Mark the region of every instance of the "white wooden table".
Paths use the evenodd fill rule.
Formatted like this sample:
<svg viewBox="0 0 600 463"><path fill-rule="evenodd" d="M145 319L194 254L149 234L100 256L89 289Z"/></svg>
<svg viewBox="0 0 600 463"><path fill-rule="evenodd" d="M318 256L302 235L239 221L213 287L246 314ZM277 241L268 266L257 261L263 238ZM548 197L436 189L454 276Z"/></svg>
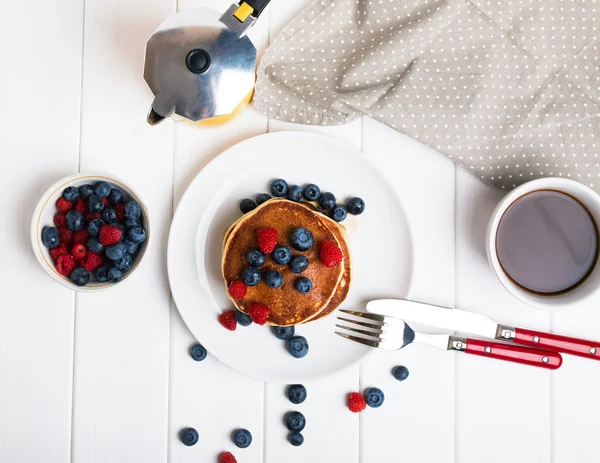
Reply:
<svg viewBox="0 0 600 463"><path fill-rule="evenodd" d="M0 113L0 258L0 462L5 463L133 463L176 462L213 463L222 450L233 450L240 463L326 462L331 463L428 462L493 463L513 462L596 463L600 458L598 431L600 364L567 356L561 371L553 372L445 353L418 346L392 354L378 352L365 364L307 386L310 398L297 408L308 418L304 446L296 448L287 443L282 417L291 407L281 385L266 384L240 375L211 357L199 364L186 353L193 340L171 301L166 272L166 243L173 209L192 178L222 150L249 137L277 130L311 130L331 136L360 149L378 163L396 187L408 215L415 239L416 255L413 298L492 315L500 322L600 339L600 314L593 303L579 311L551 314L527 308L504 291L487 266L482 245L488 215L501 195L435 152L367 118L344 127L318 128L282 124L249 110L229 125L207 129L169 122L151 129L144 120L152 97L142 78L144 41L169 13L205 4L224 11L229 0L22 0L2 2L0 38L2 109ZM28 244L28 227L33 208L43 191L55 180L77 171L108 171L129 181L145 199L153 217L153 239L143 264L130 280L102 294L75 294L51 281L37 264ZM251 34L261 51L308 0L274 0ZM388 392L384 407L355 416L345 408L346 393L373 385ZM252 431L255 440L248 450L235 450L230 440L230 432L240 426ZM177 440L177 433L184 425L198 428L201 442L188 449ZM410 378L401 384L391 377L390 368L399 363L410 368Z"/></svg>

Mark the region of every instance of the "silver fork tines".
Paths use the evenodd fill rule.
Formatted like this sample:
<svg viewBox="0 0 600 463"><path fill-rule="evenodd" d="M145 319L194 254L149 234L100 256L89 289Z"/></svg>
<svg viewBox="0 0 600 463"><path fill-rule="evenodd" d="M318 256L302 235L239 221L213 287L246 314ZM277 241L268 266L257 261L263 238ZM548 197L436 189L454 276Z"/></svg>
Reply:
<svg viewBox="0 0 600 463"><path fill-rule="evenodd" d="M378 341L374 341L354 336L339 332L336 331L336 334L340 336L355 342L363 344L368 346L378 348L380 343Z"/></svg>
<svg viewBox="0 0 600 463"><path fill-rule="evenodd" d="M336 327L344 329L348 331L354 332L360 334L373 337L380 341L380 339L378 335L384 333L384 331L379 329L370 331L353 327L337 324L336 323ZM342 318L338 316L338 320L342 320Z"/></svg>
<svg viewBox="0 0 600 463"><path fill-rule="evenodd" d="M396 350L404 347L404 333L405 323L401 320L376 314L370 313L347 310L340 310L345 316L338 316L337 319L344 324L336 324L336 327L345 331L336 331L337 335L358 343L372 347L381 348L389 350Z"/></svg>

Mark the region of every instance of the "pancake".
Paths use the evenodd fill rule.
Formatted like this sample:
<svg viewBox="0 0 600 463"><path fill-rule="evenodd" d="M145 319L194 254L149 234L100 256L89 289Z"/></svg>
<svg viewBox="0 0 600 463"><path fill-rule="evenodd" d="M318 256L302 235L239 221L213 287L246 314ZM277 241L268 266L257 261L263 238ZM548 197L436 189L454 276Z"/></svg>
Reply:
<svg viewBox="0 0 600 463"><path fill-rule="evenodd" d="M343 276L344 265L340 265L330 268L325 267L320 260L318 250L320 242L328 240L341 246L334 232L326 225L323 216L304 205L290 201L273 199L264 203L237 221L226 237L223 254L222 270L226 285L235 280L239 279L243 271L247 266L246 255L249 250L257 247L256 232L259 228L270 227L275 228L279 235L279 243L289 247L294 255L305 255L309 260L309 267L300 275L293 274L288 265L278 265L269 257L266 264L261 267L261 271L272 269L279 271L283 275L284 283L280 288L274 289L269 287L262 281L257 286L249 287L246 297L240 300L232 299L237 308L246 313L251 304L255 302L267 305L272 309L266 322L272 325L285 326L299 324L316 316L326 307L337 291L338 284ZM289 237L292 230L300 227L307 228L314 236L314 246L304 253L293 249ZM299 293L294 286L295 280L301 276L305 276L313 282L313 290L305 295Z"/></svg>

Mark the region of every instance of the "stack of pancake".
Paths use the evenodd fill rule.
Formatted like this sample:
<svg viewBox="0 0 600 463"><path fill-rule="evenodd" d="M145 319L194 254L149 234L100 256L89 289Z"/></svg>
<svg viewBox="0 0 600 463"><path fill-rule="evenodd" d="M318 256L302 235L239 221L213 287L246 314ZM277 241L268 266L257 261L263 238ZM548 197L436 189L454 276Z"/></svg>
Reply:
<svg viewBox="0 0 600 463"><path fill-rule="evenodd" d="M294 256L303 255L309 259L308 268L300 274L294 274L288 265L275 264L271 256L267 256L267 262L258 270L277 270L283 275L283 285L276 289L269 287L263 280L256 286L250 286L245 297L241 299L230 298L239 311L246 313L253 302L268 305L271 310L267 319L267 324L279 326L290 326L316 320L326 316L333 312L347 297L351 279L350 256L344 228L317 210L311 203L295 202L284 199L272 199L246 214L231 226L225 235L223 249L222 271L227 289L231 282L241 279L244 269L248 267L247 253L257 247L256 231L262 228L274 228L278 232L279 240L278 244L290 248ZM343 262L333 267L327 267L320 261L319 246L323 241L331 241L337 244L343 255ZM304 228L312 233L314 240L312 248L305 252L298 251L292 247L290 236L293 229ZM313 289L307 294L302 294L295 289L295 281L300 277L307 277L313 282Z"/></svg>

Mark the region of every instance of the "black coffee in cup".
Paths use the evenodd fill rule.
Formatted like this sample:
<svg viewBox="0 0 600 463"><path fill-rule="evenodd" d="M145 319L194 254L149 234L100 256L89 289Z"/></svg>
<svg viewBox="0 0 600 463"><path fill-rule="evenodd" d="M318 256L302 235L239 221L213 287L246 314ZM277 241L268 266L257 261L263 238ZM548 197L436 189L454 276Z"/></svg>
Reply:
<svg viewBox="0 0 600 463"><path fill-rule="evenodd" d="M538 190L523 195L511 204L500 219L496 236L496 251L499 262L504 272L513 282L526 291L540 295L558 295L575 288L587 278L595 266L598 255L598 227L588 209L578 200L572 196L556 190Z"/></svg>

